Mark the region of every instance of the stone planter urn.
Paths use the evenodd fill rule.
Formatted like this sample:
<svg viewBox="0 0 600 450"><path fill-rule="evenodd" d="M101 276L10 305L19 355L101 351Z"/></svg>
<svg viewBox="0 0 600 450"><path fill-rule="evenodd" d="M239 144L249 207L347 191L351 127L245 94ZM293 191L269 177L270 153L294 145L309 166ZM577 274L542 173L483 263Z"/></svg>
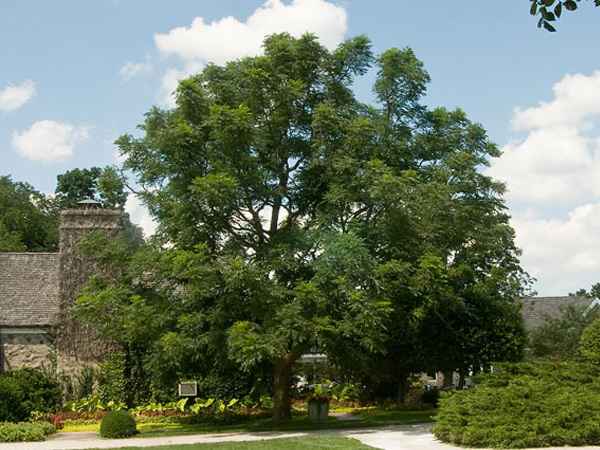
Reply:
<svg viewBox="0 0 600 450"><path fill-rule="evenodd" d="M310 420L317 422L326 421L328 417L329 407L329 400L325 398L313 398L308 401L308 408L309 416Z"/></svg>

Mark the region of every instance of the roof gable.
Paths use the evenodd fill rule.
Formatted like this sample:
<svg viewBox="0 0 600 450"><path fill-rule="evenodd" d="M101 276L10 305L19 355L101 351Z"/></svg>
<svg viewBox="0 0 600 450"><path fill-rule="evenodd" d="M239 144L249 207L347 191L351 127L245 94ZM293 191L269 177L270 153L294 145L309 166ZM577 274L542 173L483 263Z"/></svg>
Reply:
<svg viewBox="0 0 600 450"><path fill-rule="evenodd" d="M597 299L575 296L565 296L563 297L543 297L525 298L520 300L523 306L521 310L526 330L532 330L546 323L547 318L558 318L562 316L564 308L568 305L572 304L582 308L588 308L598 305Z"/></svg>

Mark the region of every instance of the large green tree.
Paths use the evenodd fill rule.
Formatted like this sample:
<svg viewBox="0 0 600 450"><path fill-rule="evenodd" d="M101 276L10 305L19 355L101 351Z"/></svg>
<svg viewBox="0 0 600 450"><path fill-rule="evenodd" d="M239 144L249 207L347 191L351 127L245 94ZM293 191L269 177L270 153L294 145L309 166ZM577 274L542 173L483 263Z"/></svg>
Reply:
<svg viewBox="0 0 600 450"><path fill-rule="evenodd" d="M26 183L13 181L10 176L0 176L0 251L7 252L45 252L56 251L58 247L58 212L52 199L36 190L30 185Z"/></svg>
<svg viewBox="0 0 600 450"><path fill-rule="evenodd" d="M127 193L125 187L125 177L112 166L107 166L103 168L93 167L88 169L75 168L57 176L57 184L55 201L60 209L76 208L79 201L90 199L99 201L105 208L114 209L123 209L127 198Z"/></svg>
<svg viewBox="0 0 600 450"><path fill-rule="evenodd" d="M411 49L391 49L374 59L366 37L351 38L330 53L311 34L295 39L285 34L266 38L263 56L241 59L222 67L210 65L200 74L179 82L176 108L167 111L154 108L147 113L141 139L126 135L117 140L127 168L136 175L141 197L158 222L159 245L151 256L120 258L126 266L114 280L96 279L77 304L79 316L117 334L120 328L141 331L128 340L144 342L149 351L148 365L173 376L194 376L209 368L230 368L232 363L249 372L271 367L275 397L274 419L289 419L291 367L303 352L325 351L334 363L359 370L386 353L387 366L403 380L409 372L423 367L423 341L434 343L423 331L429 317L437 317L450 333L458 333L497 348L507 341L490 331L526 278L520 267L502 197L503 187L478 171L499 153L480 126L470 122L462 111L430 110L420 103L429 77ZM373 63L378 68L374 85L375 107L358 103L350 87L355 77L366 73ZM164 326L150 334L156 337L148 343L137 319L152 316L154 310ZM445 349L465 349L474 354L469 364L492 356L479 348L458 343ZM127 323L102 320L102 314L120 310ZM103 253L111 246L102 244L95 248ZM456 368L465 358L451 362ZM128 264L138 260L137 269Z"/></svg>
<svg viewBox="0 0 600 450"><path fill-rule="evenodd" d="M523 295L528 287L528 277L519 264L519 254L503 200L504 186L480 172L499 152L480 125L472 123L462 111L429 110L419 103L429 78L422 65L410 50L391 49L377 59L378 75L373 89L380 108L369 110L369 127L363 128L361 154L352 158L357 172L335 177L338 204L349 205L362 214L354 216L352 226L365 241L379 262L378 281L383 296L394 307L387 326L389 333L384 357L376 357L379 368L391 368L398 380L398 397L402 400L409 373L442 370L466 372L470 368L490 361L519 358L526 339L515 299Z"/></svg>
<svg viewBox="0 0 600 450"><path fill-rule="evenodd" d="M350 230L340 230L326 207L330 180L343 149L331 142L336 126L360 125L357 103L349 87L354 76L366 72L372 55L366 38L351 39L330 53L309 35L296 39L280 34L265 39L265 56L234 61L223 67L209 66L199 75L181 82L177 95L178 107L170 111L154 109L147 114L144 139L123 136L118 142L126 160L126 168L133 170L143 188L143 198L159 222L159 233L181 253L179 258L193 258L197 267L209 266L211 286L199 288L193 279L181 280L192 294L180 308L182 317L170 338L161 342L166 347L181 346L193 339L207 344L209 354L224 353L247 371L266 363L272 365L275 399L274 419L290 418L291 367L301 354L314 348L369 352L377 350L384 337L381 321L384 304L379 302L370 274L376 265L363 240ZM353 212L348 209L343 220L350 220Z"/></svg>

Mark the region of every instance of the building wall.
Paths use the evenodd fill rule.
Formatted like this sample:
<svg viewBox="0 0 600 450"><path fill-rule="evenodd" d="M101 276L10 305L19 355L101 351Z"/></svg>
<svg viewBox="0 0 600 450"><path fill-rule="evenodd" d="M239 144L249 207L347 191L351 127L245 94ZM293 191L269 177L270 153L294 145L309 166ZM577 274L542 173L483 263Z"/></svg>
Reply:
<svg viewBox="0 0 600 450"><path fill-rule="evenodd" d="M121 226L122 212L95 208L89 209L66 210L61 213L59 253L33 254L0 254L0 312L0 371L29 367L74 375L84 364L96 361L110 349L109 343L98 340L93 330L74 323L69 316L69 310L92 274L99 273L94 261L80 257L77 252L77 245L83 236L94 230L104 230L112 237L116 236Z"/></svg>
<svg viewBox="0 0 600 450"><path fill-rule="evenodd" d="M2 366L0 371L17 370L23 367L27 367L39 369L50 372L55 370L56 352L53 336L49 328L31 328L17 327L15 328L0 328L0 359Z"/></svg>

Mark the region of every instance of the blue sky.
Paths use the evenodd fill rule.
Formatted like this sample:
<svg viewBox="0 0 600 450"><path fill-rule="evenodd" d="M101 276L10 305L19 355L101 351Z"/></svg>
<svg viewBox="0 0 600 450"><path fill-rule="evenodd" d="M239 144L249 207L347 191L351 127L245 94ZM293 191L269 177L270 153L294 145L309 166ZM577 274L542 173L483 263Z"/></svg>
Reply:
<svg viewBox="0 0 600 450"><path fill-rule="evenodd" d="M25 181L46 192L54 192L56 175L76 167L101 166L118 163L113 142L120 134L134 133L152 104L168 107L172 103L169 93L178 78L202 69L203 65L258 52L261 36L284 29L294 34L312 30L331 48L347 37L366 33L377 53L391 47L412 47L432 77L425 103L431 106L462 107L473 121L481 123L505 153L487 173L508 183L507 199L519 246L523 249L522 266L538 279L535 287L542 295L562 295L600 280L600 57L600 13L589 0L581 2L579 12L564 14L554 35L536 28L527 0L480 1L330 0L161 0L25 0L0 3L0 174L10 174L15 181ZM371 75L355 84L358 97L370 101ZM150 223L134 200L127 206L136 221L148 228Z"/></svg>

